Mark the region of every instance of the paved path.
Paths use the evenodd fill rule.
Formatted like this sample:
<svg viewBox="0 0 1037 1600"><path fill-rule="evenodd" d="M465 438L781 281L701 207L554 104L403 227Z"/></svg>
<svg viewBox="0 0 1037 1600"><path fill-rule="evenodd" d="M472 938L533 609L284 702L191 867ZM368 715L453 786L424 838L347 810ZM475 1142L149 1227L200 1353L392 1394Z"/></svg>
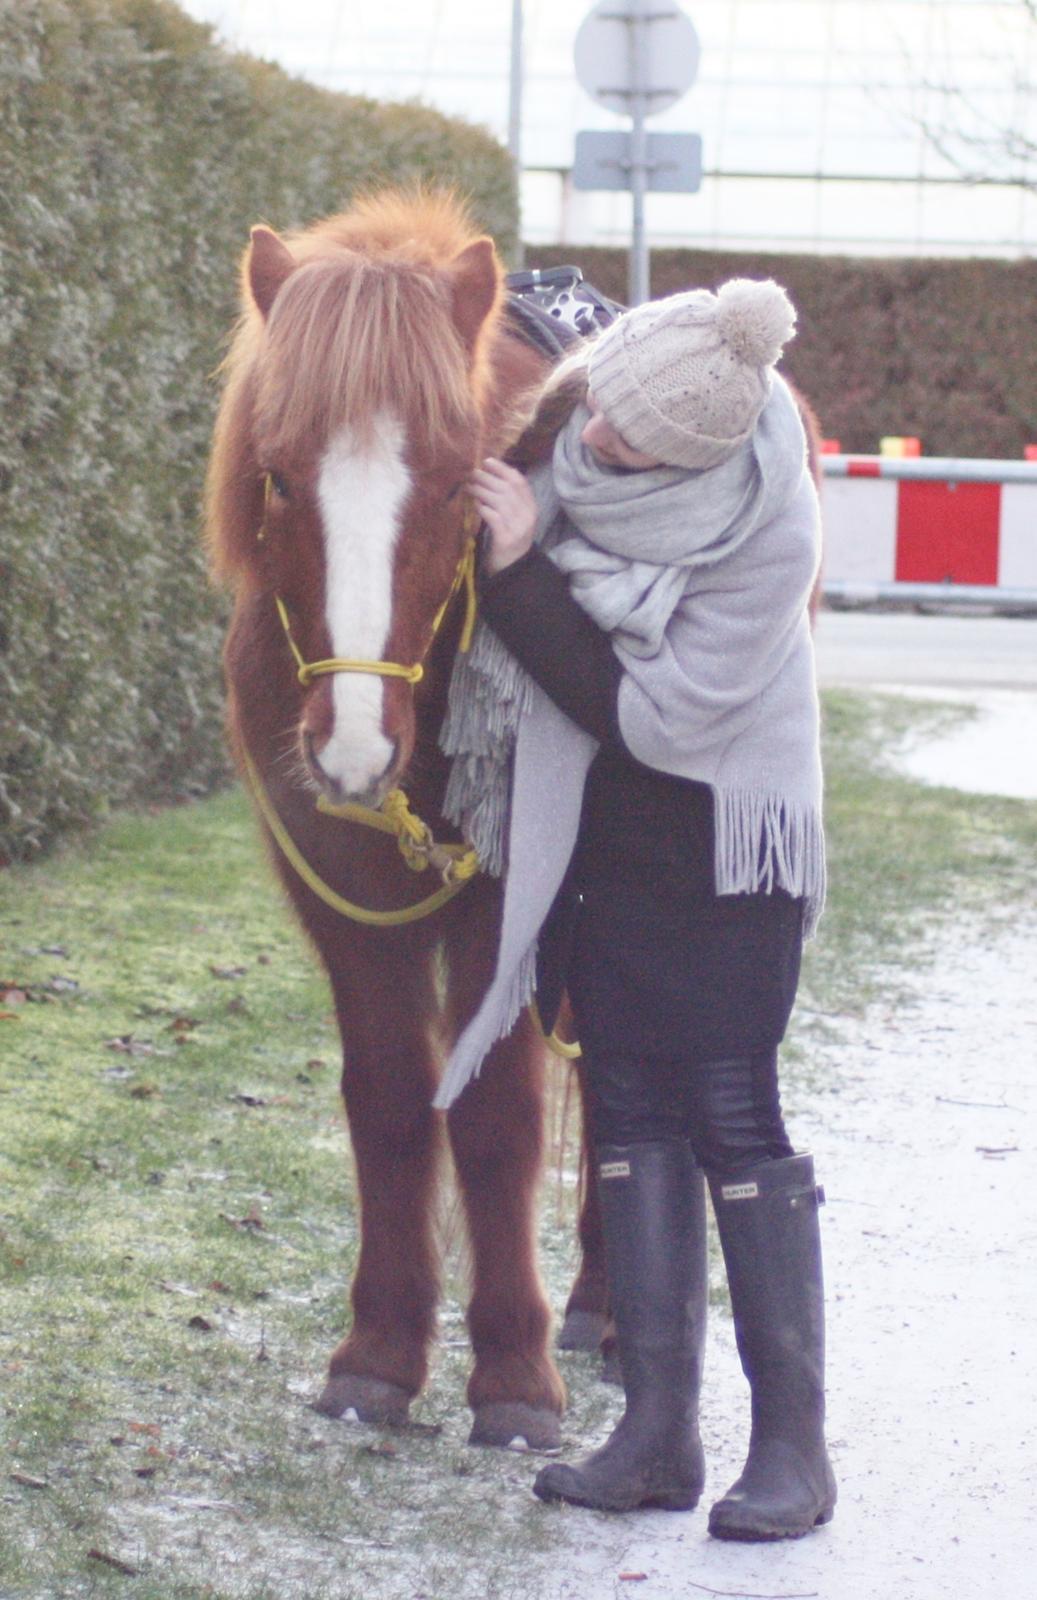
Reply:
<svg viewBox="0 0 1037 1600"><path fill-rule="evenodd" d="M909 1002L842 1025L843 1043L828 1052L819 1089L789 1110L794 1139L812 1146L830 1201L822 1213L828 1286L830 1443L842 1494L834 1522L801 1541L770 1546L723 1545L706 1535L704 1508L685 1514L643 1513L618 1518L564 1508L572 1540L572 1564L543 1600L659 1600L712 1594L841 1600L1021 1600L1033 1594L1037 1559L1034 1477L1037 1371L1033 1356L1037 1199L1034 1129L1037 1112L1037 972L1034 924L993 935L973 928L948 931L933 972L914 981ZM711 1318L703 1420L711 1469L704 1504L721 1492L739 1467L745 1428L745 1402L728 1319Z"/></svg>
<svg viewBox="0 0 1037 1600"><path fill-rule="evenodd" d="M1037 1571L1037 1367L1032 1346L1037 1309L1037 1165L1034 1134L1037 1103L1037 915L1025 926L944 928L929 971L896 978L909 997L859 1019L834 1018L840 1041L819 1051L814 1087L787 1107L793 1139L813 1152L830 1201L823 1212L829 1316L829 1438L842 1493L835 1521L801 1541L770 1546L722 1545L705 1534L705 1506L725 1489L741 1464L748 1410L728 1318L711 1318L703 1410L710 1471L703 1507L689 1514L643 1513L617 1518L560 1507L571 1535L572 1561L543 1600L672 1600L706 1594L791 1600L1029 1600ZM827 613L820 619L817 638L821 681L966 700L981 714L954 739L920 746L904 759L921 778L977 790L989 778L995 792L1037 794L1037 651L1037 621Z"/></svg>
<svg viewBox="0 0 1037 1600"><path fill-rule="evenodd" d="M1037 619L925 616L898 614L823 612L818 621L816 640L819 679L823 686L848 686L966 705L976 714L942 737L919 743L904 752L898 763L905 772L922 781L984 793L1037 799Z"/></svg>

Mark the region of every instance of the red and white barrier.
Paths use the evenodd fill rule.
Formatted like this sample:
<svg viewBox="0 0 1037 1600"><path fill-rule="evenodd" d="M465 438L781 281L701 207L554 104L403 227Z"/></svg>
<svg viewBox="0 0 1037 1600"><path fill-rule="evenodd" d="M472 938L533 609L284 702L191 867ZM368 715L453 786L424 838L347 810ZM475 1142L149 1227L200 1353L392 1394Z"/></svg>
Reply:
<svg viewBox="0 0 1037 1600"><path fill-rule="evenodd" d="M939 598L1037 606L1037 461L986 460L824 454L821 459L824 474L823 511L825 534L824 591L833 598L934 598Z"/></svg>

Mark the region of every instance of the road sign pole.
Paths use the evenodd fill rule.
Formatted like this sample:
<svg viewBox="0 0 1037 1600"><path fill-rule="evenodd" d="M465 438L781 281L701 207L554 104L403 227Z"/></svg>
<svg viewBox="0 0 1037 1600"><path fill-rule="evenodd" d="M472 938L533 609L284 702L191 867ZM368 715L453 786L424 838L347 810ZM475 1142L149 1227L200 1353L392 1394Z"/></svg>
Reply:
<svg viewBox="0 0 1037 1600"><path fill-rule="evenodd" d="M646 92L648 85L648 25L640 0L629 0L631 9L628 18L630 49L630 79L633 90L630 107L632 121L630 186L632 197L632 228L628 278L628 296L631 307L642 304L650 297L650 273L645 221L645 199L648 177L646 114L649 104Z"/></svg>
<svg viewBox="0 0 1037 1600"><path fill-rule="evenodd" d="M513 0L511 26L509 86L508 148L514 169L519 222L514 259L515 269L521 269L524 264L524 253L521 196L522 163L521 150L523 75L523 0Z"/></svg>
<svg viewBox="0 0 1037 1600"><path fill-rule="evenodd" d="M645 195L650 189L693 193L701 182L701 139L693 135L648 134L645 122L679 100L697 75L700 45L693 25L675 0L599 0L580 26L573 46L577 81L605 109L631 118L631 133L589 131L578 133L572 177L576 188L630 189L632 198L631 244L629 258L628 295L631 306L643 303L650 295L649 257L645 219Z"/></svg>

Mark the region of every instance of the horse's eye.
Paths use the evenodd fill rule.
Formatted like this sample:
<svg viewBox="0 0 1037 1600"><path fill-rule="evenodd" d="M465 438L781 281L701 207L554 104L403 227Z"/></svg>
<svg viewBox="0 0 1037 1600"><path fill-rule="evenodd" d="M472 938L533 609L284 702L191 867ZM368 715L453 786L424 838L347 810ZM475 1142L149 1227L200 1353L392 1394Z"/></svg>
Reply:
<svg viewBox="0 0 1037 1600"><path fill-rule="evenodd" d="M449 504L455 500L464 487L465 480L460 480L453 485L446 495L446 503Z"/></svg>
<svg viewBox="0 0 1037 1600"><path fill-rule="evenodd" d="M286 500L290 499L289 487L286 480L279 472L269 471L267 475L271 490L275 494L280 498Z"/></svg>

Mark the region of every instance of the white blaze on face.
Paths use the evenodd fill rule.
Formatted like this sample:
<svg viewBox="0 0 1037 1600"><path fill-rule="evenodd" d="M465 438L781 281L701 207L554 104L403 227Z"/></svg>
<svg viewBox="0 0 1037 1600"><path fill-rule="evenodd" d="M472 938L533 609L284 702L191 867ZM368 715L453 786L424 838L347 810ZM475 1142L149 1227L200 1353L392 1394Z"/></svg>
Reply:
<svg viewBox="0 0 1037 1600"><path fill-rule="evenodd" d="M389 414L378 415L370 436L362 445L352 431L346 428L332 439L319 468L317 493L324 526L326 562L326 617L333 656L351 659L384 660L391 618L394 552L410 480L403 456L405 439L402 425ZM395 752L382 730L383 679L377 675L338 673L331 678L334 720L331 737L319 756L320 765L348 794L365 794L385 770Z"/></svg>

